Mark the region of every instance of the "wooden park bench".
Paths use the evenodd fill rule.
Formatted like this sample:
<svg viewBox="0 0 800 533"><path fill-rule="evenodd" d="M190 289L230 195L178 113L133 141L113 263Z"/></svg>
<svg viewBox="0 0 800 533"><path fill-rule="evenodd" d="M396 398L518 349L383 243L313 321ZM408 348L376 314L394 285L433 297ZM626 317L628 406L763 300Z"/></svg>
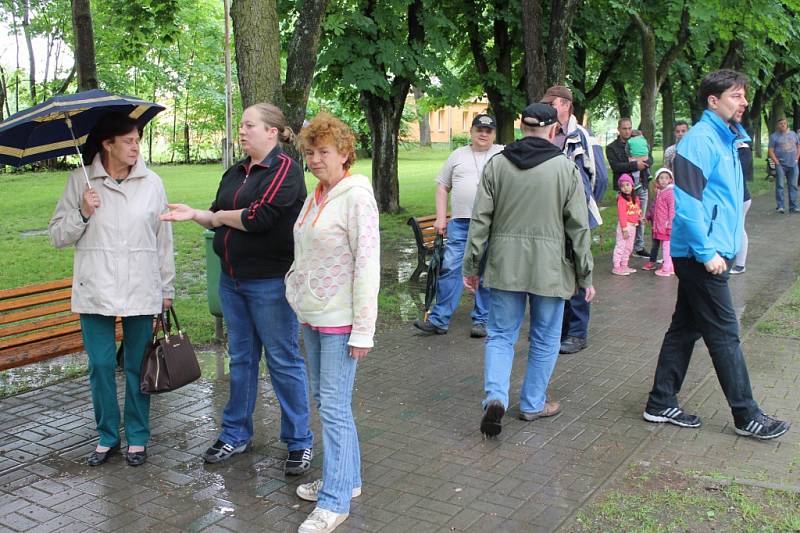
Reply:
<svg viewBox="0 0 800 533"><path fill-rule="evenodd" d="M59 280L0 291L0 370L17 367L67 354L84 351L79 316L70 311L70 302L72 279ZM121 321L118 317L116 325L117 341L122 337Z"/></svg>
<svg viewBox="0 0 800 533"><path fill-rule="evenodd" d="M410 279L413 281L417 280L421 274L426 271L428 266L427 259L432 254L436 233L433 226L436 219L436 214L420 217L413 217L408 219L407 224L412 227L418 249L418 263ZM448 213L447 221L451 220Z"/></svg>

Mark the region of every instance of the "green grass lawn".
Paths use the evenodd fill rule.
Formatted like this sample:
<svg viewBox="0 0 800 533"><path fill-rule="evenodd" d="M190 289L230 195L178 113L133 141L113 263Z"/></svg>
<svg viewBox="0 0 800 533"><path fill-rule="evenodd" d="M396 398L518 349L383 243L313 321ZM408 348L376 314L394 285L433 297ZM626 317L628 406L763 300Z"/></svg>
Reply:
<svg viewBox="0 0 800 533"><path fill-rule="evenodd" d="M56 203L64 187L67 172L0 173L0 186L4 199L4 215L0 220L0 289L71 277L73 248L57 250L50 245L46 229ZM384 250L383 262L396 260L392 253L398 246L413 247L412 233L406 222L409 216L419 216L434 213L435 175L450 152L444 148L401 150L399 158L400 201L403 211L399 214L381 216L381 232ZM192 223L174 225L177 270L176 291L176 309L196 343L208 343L213 338L213 320L207 309L205 251L202 227ZM200 208L208 206L213 198L223 169L218 165L189 165L185 166L155 166L154 170L163 178L170 201L184 203ZM397 315L401 300L408 301L409 288L403 280L391 280L383 286L381 297L381 320ZM594 253L609 251L613 246L615 214L608 206L615 204L613 191L610 186L603 203L605 224L594 232ZM750 186L755 196L771 189L772 185L764 180L764 164L763 159L756 171L757 180ZM370 160L361 160L354 165L353 172L371 175ZM310 191L316 184L315 178L307 173L306 180ZM660 154L656 154L656 164L660 164ZM396 295L396 291L403 292L402 298Z"/></svg>

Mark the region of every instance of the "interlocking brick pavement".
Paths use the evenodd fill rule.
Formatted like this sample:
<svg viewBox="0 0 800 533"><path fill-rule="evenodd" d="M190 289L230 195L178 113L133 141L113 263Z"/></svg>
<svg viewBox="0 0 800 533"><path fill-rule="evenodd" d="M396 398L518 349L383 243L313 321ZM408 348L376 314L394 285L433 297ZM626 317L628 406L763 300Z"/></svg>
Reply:
<svg viewBox="0 0 800 533"><path fill-rule="evenodd" d="M415 532L438 531L550 531L567 527L577 511L621 475L632 461L648 461L684 469L725 473L792 487L800 486L798 458L799 427L777 441L757 442L734 436L728 409L700 342L681 396L683 403L702 417L705 425L696 431L645 423L641 414L652 379L657 352L674 306L676 281L641 273L623 278L611 276L609 257L596 258L598 298L594 304L589 347L578 354L560 356L549 394L563 404L561 415L530 423L516 420L518 390L525 363L527 326L523 327L513 370L510 410L498 440L483 440L477 427L481 415L483 342L469 338L468 302L459 309L448 335L424 337L409 326L379 334L374 353L360 364L353 401L362 448L364 488L341 531ZM255 450L219 465L204 465L199 455L215 440L228 389L225 381L204 380L173 393L152 398L152 438L145 467L128 468L120 455L97 469L84 464L96 441L88 384L85 377L0 400L0 529L15 531L157 531L162 532L293 531L314 506L295 497L295 487L320 475L322 445L317 442L313 472L301 478L285 478L282 471L285 449L278 439L278 406L265 379L257 409ZM745 333L795 279L800 259L800 217L773 216L769 197L756 198L748 219L752 250L747 273L732 282ZM768 412L791 419L798 415L799 341L750 334L744 342L756 396ZM321 435L314 415L314 433Z"/></svg>

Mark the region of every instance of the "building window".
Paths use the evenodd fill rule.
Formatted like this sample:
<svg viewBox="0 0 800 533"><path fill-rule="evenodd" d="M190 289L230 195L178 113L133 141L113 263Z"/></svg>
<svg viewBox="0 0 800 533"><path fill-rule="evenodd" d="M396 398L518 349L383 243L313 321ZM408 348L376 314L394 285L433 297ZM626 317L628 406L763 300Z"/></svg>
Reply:
<svg viewBox="0 0 800 533"><path fill-rule="evenodd" d="M445 110L440 110L438 116L438 130L440 131L444 131L445 129Z"/></svg>
<svg viewBox="0 0 800 533"><path fill-rule="evenodd" d="M462 130L466 132L469 128L469 112L465 111L462 114Z"/></svg>

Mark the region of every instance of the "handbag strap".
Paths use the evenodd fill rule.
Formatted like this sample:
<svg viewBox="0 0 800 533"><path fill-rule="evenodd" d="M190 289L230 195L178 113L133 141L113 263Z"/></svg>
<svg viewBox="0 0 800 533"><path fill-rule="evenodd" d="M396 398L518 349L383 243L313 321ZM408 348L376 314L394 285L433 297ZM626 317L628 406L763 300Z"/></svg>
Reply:
<svg viewBox="0 0 800 533"><path fill-rule="evenodd" d="M170 306L168 310L164 313L167 317L167 324L170 325L169 317L171 316L175 323L175 326L179 335L182 335L183 333L179 323L177 315L175 311L174 306Z"/></svg>

